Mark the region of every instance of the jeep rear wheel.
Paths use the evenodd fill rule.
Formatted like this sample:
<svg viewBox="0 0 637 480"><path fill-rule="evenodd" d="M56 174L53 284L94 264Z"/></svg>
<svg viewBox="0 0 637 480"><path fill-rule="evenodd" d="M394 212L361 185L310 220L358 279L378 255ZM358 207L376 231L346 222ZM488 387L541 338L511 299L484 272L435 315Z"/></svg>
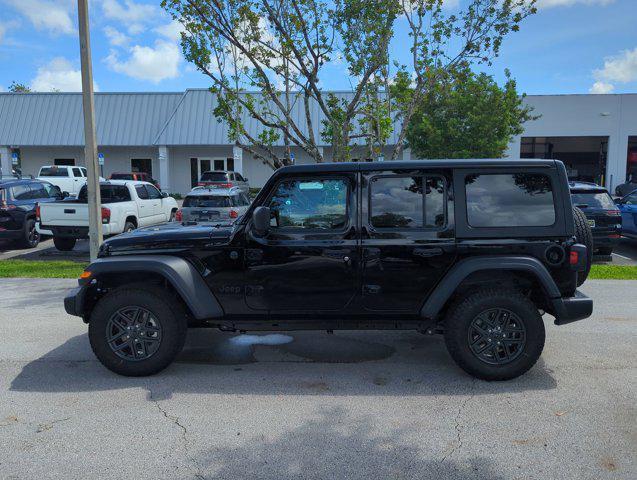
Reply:
<svg viewBox="0 0 637 480"><path fill-rule="evenodd" d="M457 364L468 373L483 380L507 380L520 376L532 367L541 355L545 339L544 323L536 307L528 298L516 291L505 289L483 289L466 296L451 308L445 321L445 341L448 351Z"/></svg>
<svg viewBox="0 0 637 480"><path fill-rule="evenodd" d="M136 285L127 285L111 292L99 300L91 315L89 325L89 340L94 353L103 365L115 373L127 376L143 376L155 374L168 366L180 352L184 345L187 329L186 316L178 301L161 288Z"/></svg>

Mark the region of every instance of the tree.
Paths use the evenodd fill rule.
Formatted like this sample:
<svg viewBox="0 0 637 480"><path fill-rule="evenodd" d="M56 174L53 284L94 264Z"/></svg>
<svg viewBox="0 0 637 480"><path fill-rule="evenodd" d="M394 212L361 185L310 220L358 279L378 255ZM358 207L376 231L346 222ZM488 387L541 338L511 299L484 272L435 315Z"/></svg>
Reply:
<svg viewBox="0 0 637 480"><path fill-rule="evenodd" d="M229 140L275 169L290 162L290 146L299 147L318 162L324 161L317 134L332 147L332 161L349 160L353 143L364 142L371 157L384 147L395 125L399 125L398 141L392 157L397 158L405 143L407 128L421 98L440 81L439 76L457 67L486 62L498 55L502 40L509 32L517 30L521 21L535 11L534 0L469 0L468 6L458 14L451 14L443 8L443 0L162 0L162 6L183 25L181 43L185 58L211 79L211 91L217 95L214 114L219 121L228 125ZM323 92L320 82L325 66L338 57L345 62L352 87L352 95L339 95ZM407 23L411 42L411 61L404 65L392 60L390 45L398 19ZM392 97L389 84L407 81L411 88L407 95ZM280 159L272 147L282 139L286 147L284 157ZM316 108L321 113L322 123L315 126ZM247 122L258 124L258 129L246 129Z"/></svg>
<svg viewBox="0 0 637 480"><path fill-rule="evenodd" d="M515 82L506 71L507 80L503 87L499 86L492 77L483 73L476 74L467 69L440 78L440 81L424 94L415 111L408 126L406 137L413 152L418 158L496 158L503 157L512 136L523 132L522 123L539 118L532 115L532 108L523 105L524 95L520 96L517 91Z"/></svg>
<svg viewBox="0 0 637 480"><path fill-rule="evenodd" d="M24 84L14 81L13 80L10 86L9 85L8 91L14 93L25 93L32 92L30 88Z"/></svg>

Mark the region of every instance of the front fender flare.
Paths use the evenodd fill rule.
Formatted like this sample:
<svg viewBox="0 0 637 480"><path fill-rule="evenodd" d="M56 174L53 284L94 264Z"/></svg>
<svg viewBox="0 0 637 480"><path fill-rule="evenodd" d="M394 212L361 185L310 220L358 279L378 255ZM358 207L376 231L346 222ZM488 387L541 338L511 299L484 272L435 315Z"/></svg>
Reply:
<svg viewBox="0 0 637 480"><path fill-rule="evenodd" d="M132 255L119 257L108 257L99 259L89 265L86 270L91 272L91 278L97 278L101 275L115 273L149 272L160 275L168 281L185 302L196 319L201 320L211 318L218 318L223 316L224 312L220 304L209 288L203 277L191 263L180 257L164 255Z"/></svg>
<svg viewBox="0 0 637 480"><path fill-rule="evenodd" d="M432 319L436 317L464 279L473 273L482 270L494 270L523 271L532 274L540 283L551 302L562 297L559 289L545 266L537 258L526 256L487 256L483 257L467 258L457 263L445 276L432 292L421 309L421 316Z"/></svg>

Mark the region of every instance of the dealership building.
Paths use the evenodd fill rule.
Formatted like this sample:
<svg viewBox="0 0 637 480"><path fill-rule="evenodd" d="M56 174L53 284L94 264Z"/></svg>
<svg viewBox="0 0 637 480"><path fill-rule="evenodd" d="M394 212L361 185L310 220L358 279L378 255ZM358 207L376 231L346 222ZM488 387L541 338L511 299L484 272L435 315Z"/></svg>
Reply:
<svg viewBox="0 0 637 480"><path fill-rule="evenodd" d="M114 172L146 171L159 181L163 190L175 193L186 193L196 183L202 172L212 170L235 170L248 178L252 186L261 187L273 172L270 167L233 147L229 139L227 126L214 118L215 96L207 90L191 89L177 93L95 93L97 136L100 156L103 160L102 175L107 177ZM637 94L559 95L526 96L525 101L541 117L524 125L525 133L512 139L507 154L510 158L552 158L564 160L571 178L600 183L611 189L624 182L630 172L637 176ZM36 175L42 165L84 165L82 99L80 93L0 93L0 164L4 176L17 166L24 175ZM320 140L321 112L317 105L309 105L316 138ZM299 148L293 147L294 163L312 163L312 159ZM303 102L297 102L293 112L299 125L306 125ZM256 136L262 127L247 115L243 120L247 130ZM364 148L353 148L353 158L366 161ZM331 158L330 145L321 145L326 161ZM390 159L395 133L383 155ZM400 157L404 160L415 159L407 148ZM283 156L282 140L273 150ZM337 96L350 96L349 92L336 92Z"/></svg>

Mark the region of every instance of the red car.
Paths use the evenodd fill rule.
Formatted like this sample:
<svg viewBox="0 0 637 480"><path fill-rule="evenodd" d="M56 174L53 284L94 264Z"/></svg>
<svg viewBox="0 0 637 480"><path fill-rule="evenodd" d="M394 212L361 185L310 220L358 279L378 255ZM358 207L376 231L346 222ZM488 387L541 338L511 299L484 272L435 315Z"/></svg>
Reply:
<svg viewBox="0 0 637 480"><path fill-rule="evenodd" d="M115 172L110 175L109 179L118 180L124 180L143 181L151 183L161 190L159 182L152 178L148 173L142 172Z"/></svg>

